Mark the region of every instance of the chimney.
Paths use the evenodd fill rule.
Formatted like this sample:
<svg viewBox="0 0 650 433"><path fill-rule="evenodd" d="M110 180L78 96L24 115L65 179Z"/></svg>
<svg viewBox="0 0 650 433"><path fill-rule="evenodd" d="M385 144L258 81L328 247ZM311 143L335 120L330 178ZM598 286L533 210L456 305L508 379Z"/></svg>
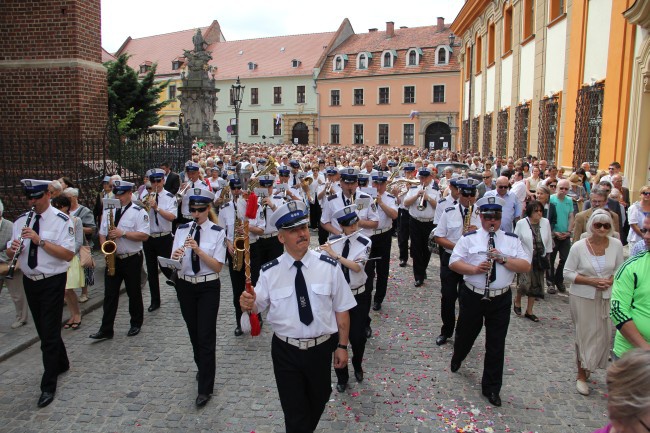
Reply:
<svg viewBox="0 0 650 433"><path fill-rule="evenodd" d="M389 21L387 22L386 23L386 38L392 38L394 35L394 22L390 21Z"/></svg>
<svg viewBox="0 0 650 433"><path fill-rule="evenodd" d="M376 28L370 28L369 31L369 33L377 32L378 29Z"/></svg>
<svg viewBox="0 0 650 433"><path fill-rule="evenodd" d="M445 28L444 17L437 17L437 31L443 31Z"/></svg>

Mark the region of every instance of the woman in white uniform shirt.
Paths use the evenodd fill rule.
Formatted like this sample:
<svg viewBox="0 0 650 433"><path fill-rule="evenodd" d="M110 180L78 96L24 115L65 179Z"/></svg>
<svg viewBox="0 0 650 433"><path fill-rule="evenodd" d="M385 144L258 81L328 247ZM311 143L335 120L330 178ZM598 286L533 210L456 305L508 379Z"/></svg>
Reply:
<svg viewBox="0 0 650 433"><path fill-rule="evenodd" d="M207 403L214 389L215 371L216 323L220 297L220 287L219 274L225 261L226 250L225 231L208 217L216 219L211 212L211 204L214 199L214 194L204 189L196 188L189 192L189 209L195 221L178 226L172 250L172 259L182 260L182 266L179 272L178 281L175 287L182 314L187 326L194 353L194 359L197 366L198 394L195 405L202 407Z"/></svg>

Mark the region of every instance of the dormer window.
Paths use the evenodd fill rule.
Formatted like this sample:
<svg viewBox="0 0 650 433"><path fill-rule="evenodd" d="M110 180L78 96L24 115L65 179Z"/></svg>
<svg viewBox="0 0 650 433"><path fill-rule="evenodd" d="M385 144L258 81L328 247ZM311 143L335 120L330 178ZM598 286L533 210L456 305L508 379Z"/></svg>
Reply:
<svg viewBox="0 0 650 433"><path fill-rule="evenodd" d="M397 57L397 52L394 50L387 50L389 51L384 51L382 54L382 67L385 68L392 68L395 60Z"/></svg>
<svg viewBox="0 0 650 433"><path fill-rule="evenodd" d="M139 65L140 73L140 74L144 74L150 71L152 67L152 62L148 61L146 61Z"/></svg>
<svg viewBox="0 0 650 433"><path fill-rule="evenodd" d="M257 64L253 62L248 62L248 70L255 70L257 68Z"/></svg>
<svg viewBox="0 0 650 433"><path fill-rule="evenodd" d="M348 56L344 54L340 54L335 56L333 64L333 70L336 71L342 71L345 67L348 60Z"/></svg>
<svg viewBox="0 0 650 433"><path fill-rule="evenodd" d="M408 66L415 66L419 65L421 56L423 55L423 51L419 48L413 48L408 51L407 56L407 62Z"/></svg>
<svg viewBox="0 0 650 433"><path fill-rule="evenodd" d="M184 63L183 60L176 59L172 61L172 70L180 70Z"/></svg>
<svg viewBox="0 0 650 433"><path fill-rule="evenodd" d="M300 66L301 62L301 61L297 59L293 59L292 62L292 67L294 68L298 68Z"/></svg>
<svg viewBox="0 0 650 433"><path fill-rule="evenodd" d="M367 69L369 65L369 62L372 57L372 54L367 52L362 52L364 53L360 53L357 57L357 69Z"/></svg>
<svg viewBox="0 0 650 433"><path fill-rule="evenodd" d="M435 61L436 65L444 65L448 64L449 56L449 47L445 46L440 46L435 50L436 57Z"/></svg>

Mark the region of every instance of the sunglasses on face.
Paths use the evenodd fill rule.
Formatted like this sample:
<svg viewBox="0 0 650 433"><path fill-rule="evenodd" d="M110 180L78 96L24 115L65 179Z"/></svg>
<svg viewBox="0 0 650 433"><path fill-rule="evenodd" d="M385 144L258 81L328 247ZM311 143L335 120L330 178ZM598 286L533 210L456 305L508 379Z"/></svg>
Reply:
<svg viewBox="0 0 650 433"><path fill-rule="evenodd" d="M488 221L495 220L501 220L502 216L501 213L492 213L488 214L482 214L484 219Z"/></svg>
<svg viewBox="0 0 650 433"><path fill-rule="evenodd" d="M461 195L464 197L473 197L475 194L472 192L465 191L461 191Z"/></svg>
<svg viewBox="0 0 650 433"><path fill-rule="evenodd" d="M639 229L642 235L645 235L650 229L644 228L640 228L642 229Z"/></svg>
<svg viewBox="0 0 650 433"><path fill-rule="evenodd" d="M240 186L232 186L231 189L234 190L240 190L243 188Z"/></svg>
<svg viewBox="0 0 650 433"><path fill-rule="evenodd" d="M608 230L611 229L611 224L609 223L601 223L597 222L593 224L593 226L595 229L599 229L604 228Z"/></svg>
<svg viewBox="0 0 650 433"><path fill-rule="evenodd" d="M569 188L565 187L559 187L559 190L569 190Z"/></svg>
<svg viewBox="0 0 650 433"><path fill-rule="evenodd" d="M650 196L650 191L646 191L644 192L640 193L644 196Z"/></svg>
<svg viewBox="0 0 650 433"><path fill-rule="evenodd" d="M194 207L190 208L190 213L198 212L200 213L205 211L209 208L206 206L202 206L204 207Z"/></svg>
<svg viewBox="0 0 650 433"><path fill-rule="evenodd" d="M484 176L483 179L486 180L484 179L489 179L492 177L490 176Z"/></svg>
<svg viewBox="0 0 650 433"><path fill-rule="evenodd" d="M500 185L502 186L497 186L498 189L506 189L509 187L506 185Z"/></svg>
<svg viewBox="0 0 650 433"><path fill-rule="evenodd" d="M163 179L161 178L154 178L149 180L151 181L149 182L155 183L159 183L163 181Z"/></svg>
<svg viewBox="0 0 650 433"><path fill-rule="evenodd" d="M549 184L548 186L551 188L556 188L557 184Z"/></svg>

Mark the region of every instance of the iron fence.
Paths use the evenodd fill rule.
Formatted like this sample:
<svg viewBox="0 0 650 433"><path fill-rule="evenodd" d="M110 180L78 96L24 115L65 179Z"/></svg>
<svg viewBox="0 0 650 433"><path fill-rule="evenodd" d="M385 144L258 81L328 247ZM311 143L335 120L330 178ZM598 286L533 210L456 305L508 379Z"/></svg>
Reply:
<svg viewBox="0 0 650 433"><path fill-rule="evenodd" d="M544 98L540 102L538 146L538 157L542 160L546 160L549 164L556 165L556 148L558 128L559 112L559 98L556 94L552 96Z"/></svg>
<svg viewBox="0 0 650 433"><path fill-rule="evenodd" d="M530 107L530 103L524 103L516 107L515 112L514 138L513 155L515 160L526 156L528 150Z"/></svg>
<svg viewBox="0 0 650 433"><path fill-rule="evenodd" d="M462 134L461 138L462 140L461 147L461 151L466 154L469 150L470 130L470 124L469 120L464 120L462 123Z"/></svg>
<svg viewBox="0 0 650 433"><path fill-rule="evenodd" d="M479 117L475 117L472 121L472 132L471 137L472 135L471 149L472 153L477 153L479 148Z"/></svg>
<svg viewBox="0 0 650 433"><path fill-rule="evenodd" d="M497 131L496 156L502 157L507 156L508 137L509 119L509 107L499 111L497 119Z"/></svg>
<svg viewBox="0 0 650 433"><path fill-rule="evenodd" d="M587 85L578 91L576 113L576 125L574 139L574 150L573 167L579 167L583 162L587 162L593 167L599 166L602 125L603 104L604 100L604 82L599 82L592 85Z"/></svg>
<svg viewBox="0 0 650 433"><path fill-rule="evenodd" d="M482 154L484 157L488 156L491 149L492 131L492 113L484 114L483 131Z"/></svg>

